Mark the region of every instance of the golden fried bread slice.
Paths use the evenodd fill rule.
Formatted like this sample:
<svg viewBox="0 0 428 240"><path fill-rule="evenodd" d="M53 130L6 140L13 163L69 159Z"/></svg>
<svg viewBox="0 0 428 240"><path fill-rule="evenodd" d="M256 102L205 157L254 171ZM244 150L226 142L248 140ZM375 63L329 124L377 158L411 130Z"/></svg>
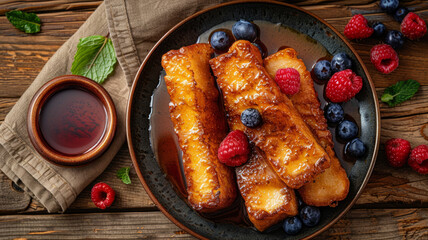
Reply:
<svg viewBox="0 0 428 240"><path fill-rule="evenodd" d="M228 52L210 60L210 64L222 92L225 108L228 118L229 127L233 130L243 130L252 142L261 149L269 163L281 179L291 188L299 188L330 166L330 159L325 151L316 140L307 126L289 100L270 77L264 68L259 49L247 41L241 40L235 42L230 48ZM256 128L248 128L243 125L240 119L241 112L249 108L256 108L261 114L264 123Z"/></svg>
<svg viewBox="0 0 428 240"><path fill-rule="evenodd" d="M189 202L195 210L202 212L212 212L230 206L235 200L237 193L233 170L219 162L217 155L218 148L222 140L227 135L227 126L224 114L220 109L218 102L219 93L209 67L209 60L213 52L209 44L195 44L176 50L172 50L162 56L162 65L166 72L165 80L170 98L170 113L175 131L178 136L180 146L183 153L183 163Z"/></svg>
<svg viewBox="0 0 428 240"><path fill-rule="evenodd" d="M290 99L297 110L319 141L319 143L323 146L330 157L331 161L330 168L326 169L325 172L317 176L314 180L300 188L299 192L306 204L317 206L335 206L336 202L345 199L349 190L349 180L345 171L341 166L339 160L334 151L334 145L330 131L328 129L327 122L320 107L320 103L314 88L314 84L310 74L307 70L302 60L297 58L297 52L291 48L287 48L276 53L268 57L264 60L265 67L271 77L274 78L277 70L281 68L295 68L300 74L301 87L298 93L290 97Z"/></svg>
<svg viewBox="0 0 428 240"><path fill-rule="evenodd" d="M266 161L261 151L256 147L254 147L248 162L242 166L235 168L237 179L239 189L244 200L249 219L259 231L263 231L289 216L293 216L298 214L298 206L294 190L288 187L278 176Z"/></svg>

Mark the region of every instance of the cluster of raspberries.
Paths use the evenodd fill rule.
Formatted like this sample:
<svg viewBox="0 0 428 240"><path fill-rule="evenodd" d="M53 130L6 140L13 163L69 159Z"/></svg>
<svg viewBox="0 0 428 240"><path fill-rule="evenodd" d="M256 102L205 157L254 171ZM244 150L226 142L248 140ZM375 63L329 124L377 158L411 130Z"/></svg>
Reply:
<svg viewBox="0 0 428 240"><path fill-rule="evenodd" d="M420 145L412 149L410 143L406 140L399 138L394 138L389 140L385 144L385 149L388 161L390 165L397 168L403 166L407 163L412 169L421 174L428 174L428 145Z"/></svg>
<svg viewBox="0 0 428 240"><path fill-rule="evenodd" d="M399 60L397 52L393 49L398 49L403 45L404 41L403 35L410 40L415 40L423 37L427 31L426 23L422 18L413 12L409 12L407 8L397 6L399 5L398 0L394 9L390 9L392 6L386 6L390 8L385 8L385 2L381 0L380 5L382 9L389 13L394 12L394 18L401 22L400 32L392 30L388 32L385 42L387 44L379 44L374 46L371 50L370 55L371 61L374 65L376 69L382 73L387 74L395 70L399 64ZM370 27L367 20L362 14L358 14L353 16L345 27L344 34L349 40L358 39L363 39L368 38L374 35L378 37L385 35L386 29L385 25L379 22L375 23Z"/></svg>

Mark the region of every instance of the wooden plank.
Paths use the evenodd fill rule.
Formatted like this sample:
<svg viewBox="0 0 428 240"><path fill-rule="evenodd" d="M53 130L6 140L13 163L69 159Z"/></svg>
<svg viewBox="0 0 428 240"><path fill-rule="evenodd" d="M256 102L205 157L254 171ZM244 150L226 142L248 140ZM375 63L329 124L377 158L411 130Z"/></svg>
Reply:
<svg viewBox="0 0 428 240"><path fill-rule="evenodd" d="M134 239L138 238L159 239L169 239L173 238L190 239L195 239L170 222L161 212L138 212L104 213L67 214L59 215L48 214L38 215L22 215L0 216L0 238L10 239L14 238L45 239L73 239L77 238L104 239ZM352 209L347 215L316 239L428 239L428 209Z"/></svg>
<svg viewBox="0 0 428 240"><path fill-rule="evenodd" d="M24 193L22 189L20 189L17 185L13 184L11 180L2 172L0 170L0 213L4 214L5 213L16 212L25 210L28 206L30 202L31 198L30 196Z"/></svg>

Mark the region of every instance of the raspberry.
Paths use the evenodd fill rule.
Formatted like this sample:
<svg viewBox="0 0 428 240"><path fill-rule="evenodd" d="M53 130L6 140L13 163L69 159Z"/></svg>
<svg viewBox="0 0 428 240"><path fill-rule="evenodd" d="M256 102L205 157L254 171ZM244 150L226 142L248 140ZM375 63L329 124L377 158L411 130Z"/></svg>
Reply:
<svg viewBox="0 0 428 240"><path fill-rule="evenodd" d="M362 88L362 78L354 73L351 69L347 69L342 71L335 73L331 78L327 84L326 89L326 95L328 99L333 102L344 102L349 100L357 94Z"/></svg>
<svg viewBox="0 0 428 240"><path fill-rule="evenodd" d="M412 12L409 12L403 20L401 24L401 32L408 38L412 40L414 40L422 37L426 34L427 30L426 24L425 21L416 14Z"/></svg>
<svg viewBox="0 0 428 240"><path fill-rule="evenodd" d="M399 59L397 54L393 48L389 45L385 44L379 44L374 46L371 50L370 55L371 61L374 65L376 69L382 73L386 74L390 73L396 69L398 67L399 63Z"/></svg>
<svg viewBox="0 0 428 240"><path fill-rule="evenodd" d="M353 16L350 20L345 27L344 31L344 35L350 40L355 39L362 39L370 37L373 34L374 30L368 26L368 23L364 16L360 14L356 14L358 15Z"/></svg>
<svg viewBox="0 0 428 240"><path fill-rule="evenodd" d="M412 150L410 156L408 163L414 170L421 174L428 174L428 146L426 145L419 145Z"/></svg>
<svg viewBox="0 0 428 240"><path fill-rule="evenodd" d="M411 149L410 143L406 140L399 138L389 139L385 144L385 147L386 155L390 165L394 167L402 167L406 163L410 153Z"/></svg>
<svg viewBox="0 0 428 240"><path fill-rule="evenodd" d="M250 150L248 141L247 137L243 131L236 130L229 133L226 137L221 143L218 150L218 157L220 161L228 166L232 167L239 166L247 162L249 156Z"/></svg>
<svg viewBox="0 0 428 240"><path fill-rule="evenodd" d="M108 185L105 183L101 182L94 185L91 191L91 198L94 203L97 207L101 209L105 209L108 207L110 207L113 202L115 198L115 191Z"/></svg>
<svg viewBox="0 0 428 240"><path fill-rule="evenodd" d="M277 70L275 78L275 80L282 92L288 95L292 95L297 93L299 91L300 87L300 74L296 69L292 68L284 68L286 69L281 69Z"/></svg>

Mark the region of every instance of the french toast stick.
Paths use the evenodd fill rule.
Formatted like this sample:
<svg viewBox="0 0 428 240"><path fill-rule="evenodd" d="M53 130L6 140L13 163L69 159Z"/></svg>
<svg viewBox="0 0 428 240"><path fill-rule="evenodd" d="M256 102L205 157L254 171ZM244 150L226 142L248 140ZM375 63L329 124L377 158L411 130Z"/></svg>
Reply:
<svg viewBox="0 0 428 240"><path fill-rule="evenodd" d="M255 146L247 163L239 167L235 168L237 179L238 187L245 202L245 205L249 219L259 231L263 231L289 216L293 216L298 214L298 206L296 197L293 189L289 188L277 175L265 159L262 152Z"/></svg>
<svg viewBox="0 0 428 240"><path fill-rule="evenodd" d="M325 118L318 99L310 73L306 68L302 60L297 58L297 52L291 48L286 48L268 57L264 61L265 67L270 76L274 79L277 70L281 68L295 68L300 74L300 80L301 84L299 92L289 98L295 107L314 134L318 139L320 144L324 147L331 160L330 168L326 169L323 173L319 175L312 181L306 184L298 190L304 202L309 205L318 206L336 206L338 201L344 200L349 192L349 180L345 171L342 167L334 151L334 144L332 140L332 135L328 129L327 122Z"/></svg>
<svg viewBox="0 0 428 240"><path fill-rule="evenodd" d="M162 56L162 65L166 72L165 80L170 98L169 109L174 128L179 140L179 144L183 154L184 173L187 185L188 201L194 209L200 212L212 212L230 206L234 201L237 195L236 185L233 170L219 162L217 155L218 148L222 140L227 134L227 125L225 117L219 106L219 93L213 77L210 72L209 61L213 52L209 44L195 44L176 50L171 50Z"/></svg>
<svg viewBox="0 0 428 240"><path fill-rule="evenodd" d="M214 74L217 78L217 83L221 91L230 129L244 131L248 137L263 153L271 166L286 185L292 188L299 188L330 166L330 158L315 138L287 97L281 93L279 88L264 69L260 51L248 41L241 40L235 42L230 48L228 52L210 60L210 64ZM248 128L243 125L240 119L241 112L249 108L255 108L260 112L263 120L262 125L256 128Z"/></svg>

